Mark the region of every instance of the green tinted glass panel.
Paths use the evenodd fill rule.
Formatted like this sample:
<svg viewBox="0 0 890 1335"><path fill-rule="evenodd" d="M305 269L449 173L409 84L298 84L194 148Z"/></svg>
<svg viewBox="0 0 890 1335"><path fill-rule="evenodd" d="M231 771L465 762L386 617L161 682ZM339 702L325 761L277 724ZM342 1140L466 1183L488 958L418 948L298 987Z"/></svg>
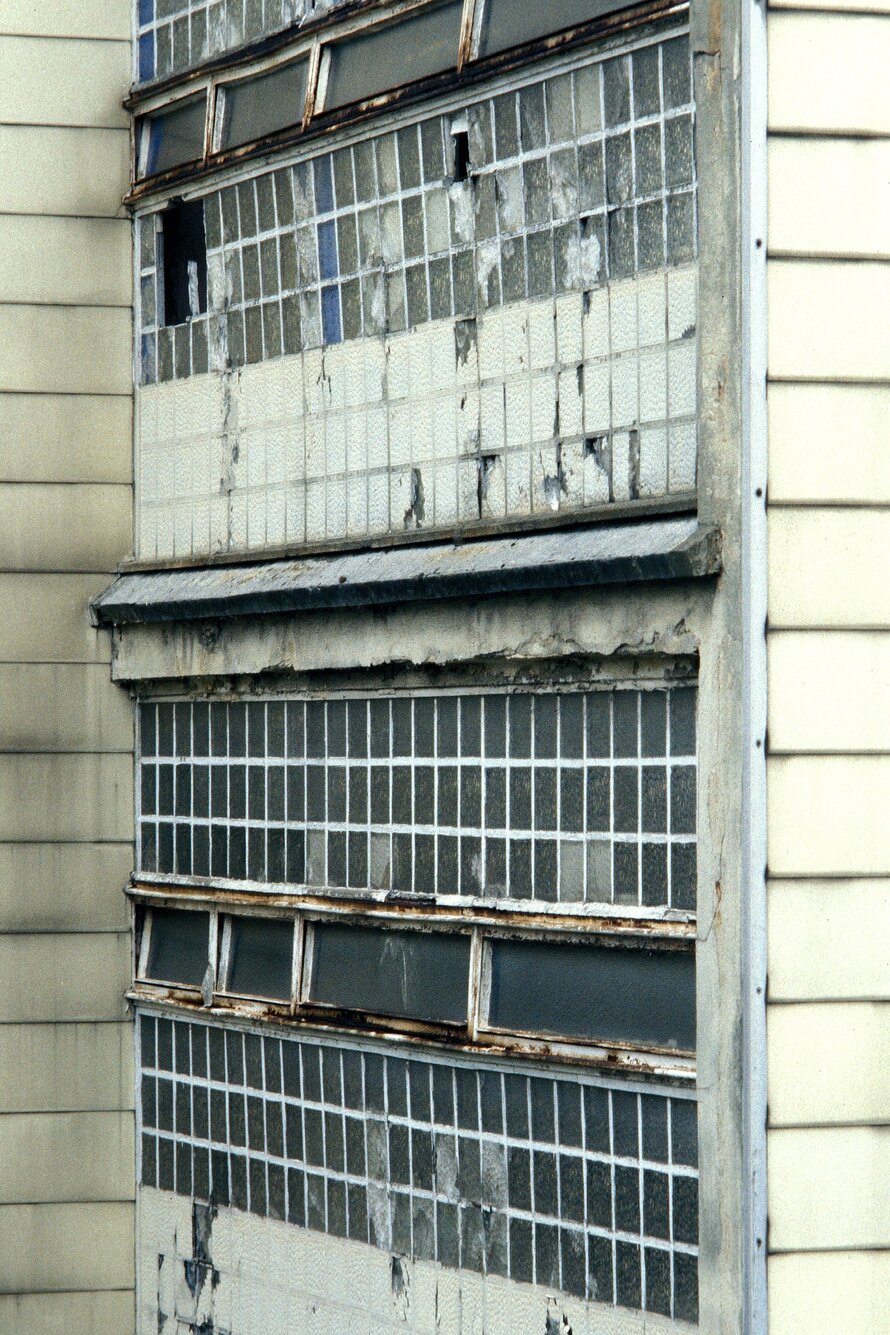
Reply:
<svg viewBox="0 0 890 1335"><path fill-rule="evenodd" d="M229 85L225 88L223 127L220 144L223 149L253 142L290 126L298 125L302 119L306 92L308 61L299 61L249 80Z"/></svg>
<svg viewBox="0 0 890 1335"><path fill-rule="evenodd" d="M348 1010L441 1023L462 1023L466 1022L470 949L470 937L455 934L391 931L326 924L315 924L310 1000Z"/></svg>
<svg viewBox="0 0 890 1335"><path fill-rule="evenodd" d="M626 8L628 4L609 0L546 0L542 3L533 3L529 0L489 0L481 32L479 55L483 57L521 45Z"/></svg>
<svg viewBox="0 0 890 1335"><path fill-rule="evenodd" d="M231 935L228 988L231 993L285 1000L291 999L294 922L251 918L232 918L231 923Z"/></svg>
<svg viewBox="0 0 890 1335"><path fill-rule="evenodd" d="M203 158L206 108L206 99L201 97L149 118L143 132L148 134L148 145L143 175L152 175Z"/></svg>
<svg viewBox="0 0 890 1335"><path fill-rule="evenodd" d="M156 909L152 913L150 942L145 977L156 981L198 987L202 985L208 964L209 934L209 913Z"/></svg>
<svg viewBox="0 0 890 1335"><path fill-rule="evenodd" d="M694 1050L696 1038L695 995L695 960L691 952L560 944L538 941L495 940L491 946L491 981L489 1023L498 1030L552 1035L567 1038Z"/></svg>
<svg viewBox="0 0 890 1335"><path fill-rule="evenodd" d="M329 109L365 100L385 91L456 68L463 4L447 3L378 30L345 41L332 47L325 108Z"/></svg>

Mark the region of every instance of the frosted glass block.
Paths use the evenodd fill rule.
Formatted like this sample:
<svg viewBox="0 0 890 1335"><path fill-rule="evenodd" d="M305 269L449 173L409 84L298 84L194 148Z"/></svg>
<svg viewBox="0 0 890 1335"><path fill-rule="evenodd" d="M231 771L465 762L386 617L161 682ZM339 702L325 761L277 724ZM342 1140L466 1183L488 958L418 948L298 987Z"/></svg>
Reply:
<svg viewBox="0 0 890 1335"><path fill-rule="evenodd" d="M584 366L584 420L585 430L588 436L610 431L611 423L610 394L610 379L608 363L602 362Z"/></svg>
<svg viewBox="0 0 890 1335"><path fill-rule="evenodd" d="M667 432L665 428L650 428L640 430L640 495L661 495L668 490L668 461Z"/></svg>
<svg viewBox="0 0 890 1335"><path fill-rule="evenodd" d="M583 357L583 303L580 294L575 293L562 297L558 297L555 302L556 316L557 348L558 360L564 364L577 364Z"/></svg>
<svg viewBox="0 0 890 1335"><path fill-rule="evenodd" d="M562 438L581 434L583 425L582 420L583 405L576 370L560 371L559 380L559 433Z"/></svg>
<svg viewBox="0 0 890 1335"><path fill-rule="evenodd" d="M612 421L614 426L629 426L635 424L639 419L638 378L638 364L636 355L629 354L612 361Z"/></svg>
<svg viewBox="0 0 890 1335"><path fill-rule="evenodd" d="M528 303L525 308L525 314L528 325L529 357L529 365L532 370L542 370L552 368L555 358L555 328L553 302L548 300Z"/></svg>
<svg viewBox="0 0 890 1335"><path fill-rule="evenodd" d="M664 346L651 350L644 351L640 355L639 381L640 393L640 422L663 421L667 415L667 360Z"/></svg>
<svg viewBox="0 0 890 1335"><path fill-rule="evenodd" d="M670 489L676 491L694 487L696 478L696 431L693 423L669 428L669 467Z"/></svg>
<svg viewBox="0 0 890 1335"><path fill-rule="evenodd" d="M637 348L637 303L636 282L630 281L612 283L610 290L610 343L613 354Z"/></svg>
<svg viewBox="0 0 890 1335"><path fill-rule="evenodd" d="M533 376L531 380L531 442L553 439L557 434L557 378L552 372ZM577 371L567 373L575 378L575 392L577 396Z"/></svg>
<svg viewBox="0 0 890 1335"><path fill-rule="evenodd" d="M327 481L326 510L326 523L325 536L330 539L341 538L347 534L347 502L346 481L343 477L335 478L329 477Z"/></svg>
<svg viewBox="0 0 890 1335"><path fill-rule="evenodd" d="M639 336L640 346L645 346L664 343L666 336L666 306L665 277L663 273L640 275L637 281ZM669 284L672 275L668 275Z"/></svg>
<svg viewBox="0 0 890 1335"><path fill-rule="evenodd" d="M696 403L696 347L694 339L683 343L674 343L668 349L669 409L671 417L694 415Z"/></svg>
<svg viewBox="0 0 890 1335"><path fill-rule="evenodd" d="M531 442L531 382L525 377L517 377L505 384L505 417L508 447L527 445Z"/></svg>

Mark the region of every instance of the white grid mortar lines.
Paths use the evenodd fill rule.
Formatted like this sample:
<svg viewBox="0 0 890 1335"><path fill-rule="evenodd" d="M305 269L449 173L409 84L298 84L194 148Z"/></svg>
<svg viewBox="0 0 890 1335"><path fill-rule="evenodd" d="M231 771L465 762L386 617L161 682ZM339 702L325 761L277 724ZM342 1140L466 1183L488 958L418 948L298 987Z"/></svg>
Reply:
<svg viewBox="0 0 890 1335"><path fill-rule="evenodd" d="M140 867L141 871L264 883L435 893L440 900L511 900L668 906L687 911L695 908L696 776L695 693L692 687L574 692L460 692L233 702L144 703L140 711Z"/></svg>
<svg viewBox="0 0 890 1335"><path fill-rule="evenodd" d="M141 1182L367 1242L397 1253L546 1285L598 1300L695 1320L697 1304L697 1157L694 1102L658 1091L641 1093L591 1080L530 1076L481 1063L438 1061L258 1035L142 1015L139 1022L140 1069L139 1136Z"/></svg>
<svg viewBox="0 0 890 1335"><path fill-rule="evenodd" d="M223 369L361 336L378 335L523 299L587 289L641 272L690 262L695 256L695 173L689 51L686 37L678 37L476 102L467 111L471 152L470 180L453 182L453 116L437 116L218 191L204 199L208 245L211 369ZM151 316L160 306L151 235L141 248L140 364L143 384L206 371L207 320L201 317L197 353L187 325L171 329ZM139 231L154 234L155 216L139 219Z"/></svg>

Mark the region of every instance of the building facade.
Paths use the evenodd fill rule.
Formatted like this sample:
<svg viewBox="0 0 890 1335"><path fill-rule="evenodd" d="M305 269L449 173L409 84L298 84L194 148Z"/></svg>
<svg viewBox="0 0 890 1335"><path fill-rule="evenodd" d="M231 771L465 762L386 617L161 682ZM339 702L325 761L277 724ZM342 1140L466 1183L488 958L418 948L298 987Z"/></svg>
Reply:
<svg viewBox="0 0 890 1335"><path fill-rule="evenodd" d="M879 88L890 15L829 9L565 0L535 9L498 0L154 0L56 9L52 18L0 2L0 145L0 418L6 615L0 953L0 1330L249 1335L254 1331L457 1332L879 1332L886 1320L887 1085L886 849L882 821L885 622L880 585L857 573L880 539L886 366L886 102ZM832 447L845 426L850 464L839 481Z"/></svg>

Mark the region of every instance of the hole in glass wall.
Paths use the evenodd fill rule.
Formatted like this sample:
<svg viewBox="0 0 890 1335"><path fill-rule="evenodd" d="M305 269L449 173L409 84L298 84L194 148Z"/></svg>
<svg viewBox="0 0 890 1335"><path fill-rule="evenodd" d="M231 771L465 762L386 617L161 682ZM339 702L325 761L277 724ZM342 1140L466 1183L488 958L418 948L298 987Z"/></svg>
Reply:
<svg viewBox="0 0 890 1335"><path fill-rule="evenodd" d="M150 176L203 158L206 114L206 97L202 97L179 104L159 114L145 118L140 124L140 137L141 151L140 176Z"/></svg>
<svg viewBox="0 0 890 1335"><path fill-rule="evenodd" d="M593 20L628 7L626 0L558 0L549 0L545 3L527 3L514 0L488 0L480 32L479 56L483 57L533 41L555 32Z"/></svg>
<svg viewBox="0 0 890 1335"><path fill-rule="evenodd" d="M313 930L309 1000L326 1006L435 1023L466 1024L470 951L470 936L454 934L394 931L316 923Z"/></svg>
<svg viewBox="0 0 890 1335"><path fill-rule="evenodd" d="M209 932L209 913L154 908L151 912L149 942L144 975L148 979L166 983L197 987L202 985L208 966Z"/></svg>
<svg viewBox="0 0 890 1335"><path fill-rule="evenodd" d="M330 62L325 103L326 110L365 100L385 91L456 68L463 6L462 2L447 3L391 25L345 41L330 48Z"/></svg>
<svg viewBox="0 0 890 1335"><path fill-rule="evenodd" d="M452 126L453 159L453 181L462 182L467 180L469 176L470 153L468 129L464 126Z"/></svg>
<svg viewBox="0 0 890 1335"><path fill-rule="evenodd" d="M226 85L222 91L222 121L217 147L224 149L253 142L288 127L300 124L303 117L307 83L308 62L304 60L292 63L255 78Z"/></svg>
<svg viewBox="0 0 890 1335"><path fill-rule="evenodd" d="M163 263L164 324L178 325L207 311L207 260L203 200L187 201L177 200L161 216L161 242Z"/></svg>
<svg viewBox="0 0 890 1335"><path fill-rule="evenodd" d="M559 1035L568 1038L694 1051L696 1038L695 988L695 960L692 952L568 944L539 941L495 940L490 942L490 996L488 1022L493 1028L511 1032Z"/></svg>
<svg viewBox="0 0 890 1335"><path fill-rule="evenodd" d="M290 921L238 917L230 919L230 935L226 991L237 994L290 1001L292 990L292 975L294 924Z"/></svg>

